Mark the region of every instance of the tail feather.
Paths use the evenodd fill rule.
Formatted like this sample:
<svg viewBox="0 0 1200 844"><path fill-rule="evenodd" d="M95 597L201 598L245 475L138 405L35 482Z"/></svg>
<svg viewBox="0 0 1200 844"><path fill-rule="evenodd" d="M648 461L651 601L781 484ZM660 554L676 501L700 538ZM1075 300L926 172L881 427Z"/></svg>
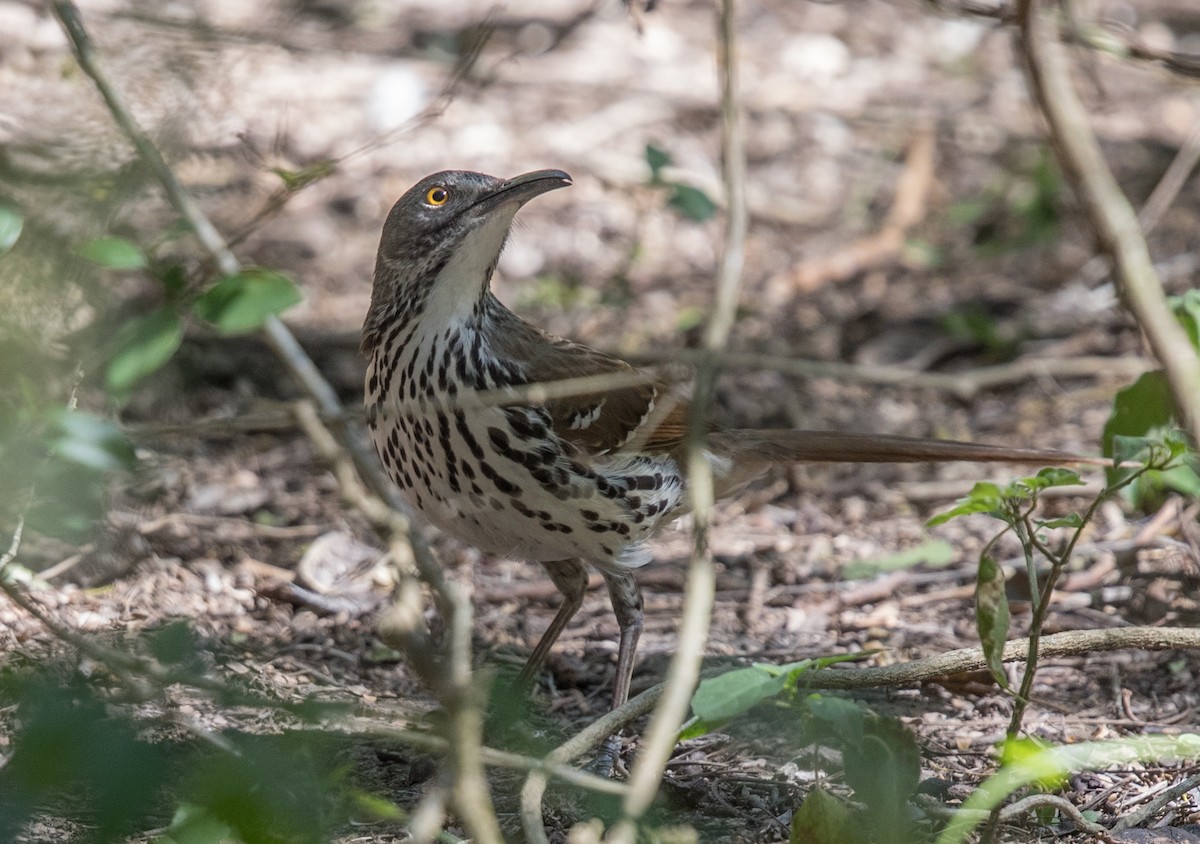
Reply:
<svg viewBox="0 0 1200 844"><path fill-rule="evenodd" d="M713 433L710 437L710 446L715 452L729 455L735 463L838 462L846 463L925 462L1001 462L1035 464L1069 464L1112 465L1110 460L1050 449L1028 448L888 435L809 430L734 430Z"/></svg>

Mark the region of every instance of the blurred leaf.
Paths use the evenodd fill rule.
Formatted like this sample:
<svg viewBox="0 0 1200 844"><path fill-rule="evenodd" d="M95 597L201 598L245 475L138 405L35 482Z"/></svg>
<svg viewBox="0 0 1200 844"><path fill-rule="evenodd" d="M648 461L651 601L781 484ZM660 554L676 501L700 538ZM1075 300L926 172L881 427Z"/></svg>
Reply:
<svg viewBox="0 0 1200 844"><path fill-rule="evenodd" d="M1194 349L1200 350L1200 289L1192 289L1185 292L1182 296L1170 297L1168 301L1174 312L1176 317L1184 328ZM3 248L3 243L0 239L0 252Z"/></svg>
<svg viewBox="0 0 1200 844"><path fill-rule="evenodd" d="M333 771L334 755L329 737L313 732L293 731L274 736L226 735L225 739L234 741L237 754L215 753L197 758L187 773L183 788L189 800L232 829L234 838L246 844L322 844L330 840L329 829L336 815L336 801L340 793Z"/></svg>
<svg viewBox="0 0 1200 844"><path fill-rule="evenodd" d="M872 834L861 840L870 840L878 844L909 844L912 840L912 821L907 810L909 800L917 790L920 778L920 752L912 732L897 718L881 716L868 712L863 724L863 731L858 740L845 741L842 746L843 766L847 784L854 790L855 797L868 805L862 817Z"/></svg>
<svg viewBox="0 0 1200 844"><path fill-rule="evenodd" d="M746 711L764 700L777 694L786 687L791 669L809 667L811 660L804 660L800 662L778 668L761 664L730 671L716 677L703 679L694 694L691 703L694 714L703 721L712 724L724 722Z"/></svg>
<svg viewBox="0 0 1200 844"><path fill-rule="evenodd" d="M202 807L186 803L177 809L170 826L159 840L163 844L227 844L232 838L232 829L226 824Z"/></svg>
<svg viewBox="0 0 1200 844"><path fill-rule="evenodd" d="M843 577L850 580L870 577L887 572L912 568L921 565L940 567L948 565L955 560L954 547L948 542L938 539L932 539L919 546L869 560L853 560L843 568Z"/></svg>
<svg viewBox="0 0 1200 844"><path fill-rule="evenodd" d="M816 721L821 722L823 729L815 735L820 739L826 739L831 736L836 736L843 740L857 741L863 734L868 711L865 706L855 701L840 697L815 694L807 696L805 703L805 709Z"/></svg>
<svg viewBox="0 0 1200 844"><path fill-rule="evenodd" d="M0 205L0 255L9 251L16 243L23 228L24 218L17 210L5 205Z"/></svg>
<svg viewBox="0 0 1200 844"><path fill-rule="evenodd" d="M183 334L183 325L177 313L170 308L161 308L143 316L133 319L120 328L115 339L116 352L109 361L106 375L106 379L109 390L118 396L125 395L138 381L157 370L171 358L182 342Z"/></svg>
<svg viewBox="0 0 1200 844"><path fill-rule="evenodd" d="M908 237L905 242L902 252L902 258L906 266L923 269L935 269L944 264L946 259L945 250L929 240L916 237Z"/></svg>
<svg viewBox="0 0 1200 844"><path fill-rule="evenodd" d="M976 629L990 673L1001 688L1007 689L1009 685L1003 664L1003 654L1010 623L1010 617L1005 588L1006 584L1003 570L987 552L980 555L975 591L975 605Z"/></svg>
<svg viewBox="0 0 1200 844"><path fill-rule="evenodd" d="M197 315L215 325L218 330L226 334L242 333L259 328L269 316L278 314L301 301L302 296L292 281L281 273L265 269L251 268L223 279L196 300L193 307Z"/></svg>
<svg viewBox="0 0 1200 844"><path fill-rule="evenodd" d="M147 634L150 651L157 660L168 665L185 665L197 667L201 664L200 652L190 625L184 621L175 621Z"/></svg>
<svg viewBox="0 0 1200 844"><path fill-rule="evenodd" d="M139 738L140 728L126 717L113 717L88 683L75 674L66 681L48 675L20 676L6 676L0 696L16 703L19 726L0 774L0 840L15 840L12 830L25 824L22 809L31 805L41 811L47 802L76 822L87 826L94 841L117 841L144 827L147 809L157 804L172 770L169 749L162 744L152 744Z"/></svg>
<svg viewBox="0 0 1200 844"><path fill-rule="evenodd" d="M168 302L175 302L187 287L186 273L182 265L172 264L162 271L160 278Z"/></svg>
<svg viewBox="0 0 1200 844"><path fill-rule="evenodd" d="M1113 408L1102 434L1102 453L1106 456L1118 457L1114 449L1114 438L1118 436L1133 437L1145 437L1165 428L1172 427L1174 419L1174 405L1167 379L1162 371L1144 373L1133 384L1117 393L1113 401ZM1121 460L1133 459L1126 454Z"/></svg>
<svg viewBox="0 0 1200 844"><path fill-rule="evenodd" d="M290 170L278 167L271 168L271 172L279 177L288 191L295 191L331 175L336 169L336 163L330 160L322 160L298 170Z"/></svg>
<svg viewBox="0 0 1200 844"><path fill-rule="evenodd" d="M356 791L351 796L358 809L372 818L379 820L402 822L408 820L408 814L394 803L389 800L361 791Z"/></svg>
<svg viewBox="0 0 1200 844"><path fill-rule="evenodd" d="M1019 742L1006 742L1004 749L1004 763L1000 770L972 792L938 837L937 844L965 844L974 828L987 813L1017 791L1034 784L1051 784L1063 781L1073 773L1086 770L1101 770L1112 767L1128 767L1136 761L1151 762L1157 765L1177 760L1193 761L1200 757L1200 734L1185 733L1178 735L1142 735L1109 741L1091 742L1045 747L1026 740L1019 740L1025 747L1009 749Z"/></svg>
<svg viewBox="0 0 1200 844"><path fill-rule="evenodd" d="M711 219L716 211L716 206L713 202L703 191L687 185L675 184L668 204L687 218L696 221L701 222Z"/></svg>
<svg viewBox="0 0 1200 844"><path fill-rule="evenodd" d="M656 146L648 143L645 148L645 159L651 171L651 180L654 182L660 181L660 173L662 169L670 164L671 160L670 156L667 152Z"/></svg>
<svg viewBox="0 0 1200 844"><path fill-rule="evenodd" d="M858 844L869 839L857 813L844 802L829 794L818 786L808 793L800 806L793 815L789 835L789 844Z"/></svg>
<svg viewBox="0 0 1200 844"><path fill-rule="evenodd" d="M136 464L136 456L123 431L113 421L82 411L77 411L61 408L54 413L53 426L49 447L58 456L98 472L106 472L132 469Z"/></svg>
<svg viewBox="0 0 1200 844"><path fill-rule="evenodd" d="M128 240L117 237L104 237L91 240L79 248L78 253L84 258L106 268L128 270L145 268L148 264L147 257L140 247Z"/></svg>

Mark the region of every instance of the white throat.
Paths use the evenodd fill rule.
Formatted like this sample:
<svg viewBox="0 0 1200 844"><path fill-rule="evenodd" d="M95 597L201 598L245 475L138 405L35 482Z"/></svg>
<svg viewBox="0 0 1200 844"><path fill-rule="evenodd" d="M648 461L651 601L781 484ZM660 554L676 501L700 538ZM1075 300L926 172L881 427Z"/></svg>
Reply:
<svg viewBox="0 0 1200 844"><path fill-rule="evenodd" d="M494 266L510 230L513 217L520 206L514 202L494 210L479 227L470 232L435 279L422 319L425 325L441 330L450 325L460 323L469 317L478 302L481 289L489 272Z"/></svg>

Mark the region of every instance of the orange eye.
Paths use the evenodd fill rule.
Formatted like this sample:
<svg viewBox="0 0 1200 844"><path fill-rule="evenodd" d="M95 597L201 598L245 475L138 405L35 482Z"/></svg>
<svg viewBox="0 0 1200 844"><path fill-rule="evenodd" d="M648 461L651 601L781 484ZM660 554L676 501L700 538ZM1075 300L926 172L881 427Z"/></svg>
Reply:
<svg viewBox="0 0 1200 844"><path fill-rule="evenodd" d="M435 186L426 193L425 199L428 205L438 207L443 205L449 200L449 193L447 189L441 186Z"/></svg>

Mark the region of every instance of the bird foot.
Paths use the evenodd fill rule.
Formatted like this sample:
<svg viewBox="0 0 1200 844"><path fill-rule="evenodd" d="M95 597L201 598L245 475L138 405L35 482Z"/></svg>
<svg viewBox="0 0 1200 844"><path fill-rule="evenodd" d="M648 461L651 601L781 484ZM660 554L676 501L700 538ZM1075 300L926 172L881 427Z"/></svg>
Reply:
<svg viewBox="0 0 1200 844"><path fill-rule="evenodd" d="M609 778L617 777L626 778L629 773L621 758L622 741L619 735L612 735L605 740L599 753L585 768L590 773Z"/></svg>

